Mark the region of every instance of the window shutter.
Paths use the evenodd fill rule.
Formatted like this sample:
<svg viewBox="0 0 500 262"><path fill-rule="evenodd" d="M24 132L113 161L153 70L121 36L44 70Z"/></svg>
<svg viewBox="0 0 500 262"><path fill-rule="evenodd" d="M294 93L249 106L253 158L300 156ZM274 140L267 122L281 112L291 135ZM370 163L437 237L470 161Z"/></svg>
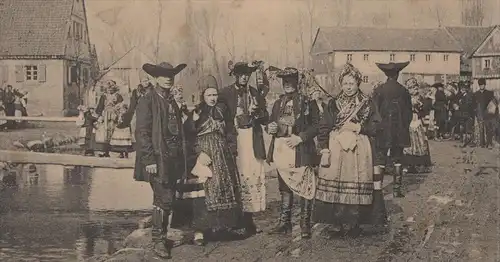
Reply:
<svg viewBox="0 0 500 262"><path fill-rule="evenodd" d="M46 65L44 64L40 64L42 65L38 65L38 81L41 82L45 82L46 80Z"/></svg>
<svg viewBox="0 0 500 262"><path fill-rule="evenodd" d="M21 65L17 65L16 64L15 69L16 82L23 82L25 77L24 74L24 67Z"/></svg>

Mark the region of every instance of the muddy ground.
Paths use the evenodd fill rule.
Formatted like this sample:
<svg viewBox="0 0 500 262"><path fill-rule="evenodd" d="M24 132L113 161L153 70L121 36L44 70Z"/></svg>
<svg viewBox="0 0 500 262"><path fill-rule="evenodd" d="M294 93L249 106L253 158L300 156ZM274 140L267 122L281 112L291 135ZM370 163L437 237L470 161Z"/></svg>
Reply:
<svg viewBox="0 0 500 262"><path fill-rule="evenodd" d="M321 236L321 226L316 226L312 240L302 241L295 236L287 237L270 236L265 233L277 221L278 211L277 179L270 175L268 187L269 210L256 216L256 224L265 232L245 240L222 243L209 243L205 248L186 245L175 248L173 252L175 261L364 261L384 262L389 261L498 261L500 246L498 231L500 223L499 214L500 162L498 149L492 150L478 148L465 153L452 142L431 142L432 157L435 165L432 173L423 175L408 175L404 178L406 197L401 199L392 199L390 186L385 187L386 201L390 216L390 225L385 235L366 227L364 235L356 239L340 239L327 240ZM50 123L33 125L20 130L12 130L0 133L0 149L13 149L12 141L20 139L41 139L40 128L49 136L66 135L76 135L78 131L72 123ZM464 163L463 155L472 154L472 163ZM300 229L296 225L295 234Z"/></svg>

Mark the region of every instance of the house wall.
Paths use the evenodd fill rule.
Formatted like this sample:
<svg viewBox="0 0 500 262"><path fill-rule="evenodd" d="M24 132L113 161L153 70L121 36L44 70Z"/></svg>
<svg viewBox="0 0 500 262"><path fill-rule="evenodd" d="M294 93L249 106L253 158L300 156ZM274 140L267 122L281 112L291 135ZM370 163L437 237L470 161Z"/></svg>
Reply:
<svg viewBox="0 0 500 262"><path fill-rule="evenodd" d="M500 91L500 31L498 27L497 27L486 40L485 40L474 54L472 60L472 73L474 80L481 78L487 79L487 89L496 91ZM474 91L478 89L477 81L474 81L473 87Z"/></svg>
<svg viewBox="0 0 500 262"><path fill-rule="evenodd" d="M386 78L382 71L377 67L375 63L403 62L410 61L410 54L415 54L415 61L411 61L409 65L401 72L400 82L404 81L411 76L415 76L420 80L431 84L437 81L441 81L446 82L452 79L457 79L460 74L460 53L428 52L386 52L364 51L358 51L354 52L334 52L329 54L313 56L313 66L317 75L318 81L334 93L338 92L337 83L338 73L347 61L348 53L353 58L349 62L360 70L364 77L364 81L361 86L362 89L368 91L375 82L380 81L385 81ZM394 54L394 60L390 61L390 54ZM426 61L426 55L430 55L430 61ZM449 56L446 62L444 58L444 55ZM365 60L365 54L368 54L368 60Z"/></svg>
<svg viewBox="0 0 500 262"><path fill-rule="evenodd" d="M6 72L4 78L5 83L12 85L15 88L29 92L28 107L28 114L33 115L41 113L45 116L61 116L64 108L63 104L64 76L64 60L0 60L0 67L2 72ZM26 73L24 67L28 65L34 65L38 66L38 81L26 80Z"/></svg>

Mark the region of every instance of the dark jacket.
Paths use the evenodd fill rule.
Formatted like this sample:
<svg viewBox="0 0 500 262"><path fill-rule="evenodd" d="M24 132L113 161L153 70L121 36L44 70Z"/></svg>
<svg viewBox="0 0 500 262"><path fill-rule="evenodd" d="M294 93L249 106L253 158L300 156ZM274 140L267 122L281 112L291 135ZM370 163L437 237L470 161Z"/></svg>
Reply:
<svg viewBox="0 0 500 262"><path fill-rule="evenodd" d="M478 119L478 120L482 120L486 118L491 118L491 116L487 114L487 108L489 103L493 101L496 103L493 91L488 90L484 90L484 91L479 90L474 93L474 100L476 112L475 112Z"/></svg>
<svg viewBox="0 0 500 262"><path fill-rule="evenodd" d="M255 87L249 86L248 89L252 97L256 98L258 109L256 116L252 119L253 141L254 156L258 159L264 160L266 157L266 153L263 135L263 130L262 125L266 125L269 120L269 114L266 108L267 104L265 97ZM238 92L235 83L220 90L219 97L220 102L226 104L230 118L234 120L236 116L238 97ZM234 155L237 155L237 132L236 129L228 134L228 140L231 151ZM230 125L235 128L234 124Z"/></svg>
<svg viewBox="0 0 500 262"><path fill-rule="evenodd" d="M158 176L162 183L168 184L175 183L183 174L187 170L183 170L183 164L185 161L184 153L185 141L185 126L182 122L182 114L171 94L167 93L162 97L159 93L157 89L152 89L139 100L136 111L137 115L136 138L137 142L136 163L134 178L139 181L149 181L149 177L144 168L148 165L157 164L157 168Z"/></svg>
<svg viewBox="0 0 500 262"><path fill-rule="evenodd" d="M393 79L388 79L385 83L376 89L373 94L373 101L380 114L381 119L380 130L377 135L376 140L376 146L379 148L406 147L410 146L409 126L412 119L412 108L411 97L407 89L402 85Z"/></svg>
<svg viewBox="0 0 500 262"><path fill-rule="evenodd" d="M293 102L295 123L291 133L300 137L303 142L297 146L295 163L296 167L312 165L316 164L316 156L317 152L314 140L318 133L319 122L320 118L317 103L309 100L305 95L297 94L292 98ZM269 122L277 122L281 116L281 110L284 105L285 97L283 94L274 104L271 113ZM271 143L268 155L268 161L272 163L274 147L274 143Z"/></svg>

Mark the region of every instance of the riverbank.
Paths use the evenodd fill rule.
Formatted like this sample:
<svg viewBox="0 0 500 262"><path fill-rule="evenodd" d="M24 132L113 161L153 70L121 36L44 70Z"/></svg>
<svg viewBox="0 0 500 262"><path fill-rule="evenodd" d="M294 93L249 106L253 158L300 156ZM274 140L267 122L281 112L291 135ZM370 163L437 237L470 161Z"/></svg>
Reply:
<svg viewBox="0 0 500 262"><path fill-rule="evenodd" d="M290 237L272 236L262 233L245 240L222 243L223 242L210 243L205 247L182 245L173 250L174 261L367 261L381 262L392 261L489 261L495 257L497 225L499 218L496 206L498 182L498 174L491 170L498 167L496 157L499 152L483 149L468 150L476 163L463 163L463 151L452 142L431 142L432 155L435 166L432 173L423 175L407 175L404 180L407 197L393 200L390 187L390 176L385 177L385 197L390 216L390 224L387 235L368 227L364 229L364 235L357 239L336 239L328 240L322 237L322 226L315 226L312 240L301 241L297 234L299 230L297 213L294 214L294 234ZM271 176L268 180L268 211L256 215L256 224L265 232L271 228L278 219L278 204L277 179ZM108 257L101 257L99 261L127 261L139 257L146 257L150 260L136 260L139 261L158 261L144 249L133 245L124 245L124 249ZM133 232L132 237L147 238L147 230ZM491 166L487 175L477 171L486 166ZM465 226L468 221L474 222L474 226Z"/></svg>
<svg viewBox="0 0 500 262"><path fill-rule="evenodd" d="M15 141L21 141L42 140L44 137L56 139L61 139L69 137L78 137L79 129L77 128L75 123L69 122L63 122L59 123L55 122L31 122L24 124L24 126L17 129L4 130L0 132L0 150L20 150L14 144ZM63 147L63 151L70 153L76 150L76 145L70 145Z"/></svg>

